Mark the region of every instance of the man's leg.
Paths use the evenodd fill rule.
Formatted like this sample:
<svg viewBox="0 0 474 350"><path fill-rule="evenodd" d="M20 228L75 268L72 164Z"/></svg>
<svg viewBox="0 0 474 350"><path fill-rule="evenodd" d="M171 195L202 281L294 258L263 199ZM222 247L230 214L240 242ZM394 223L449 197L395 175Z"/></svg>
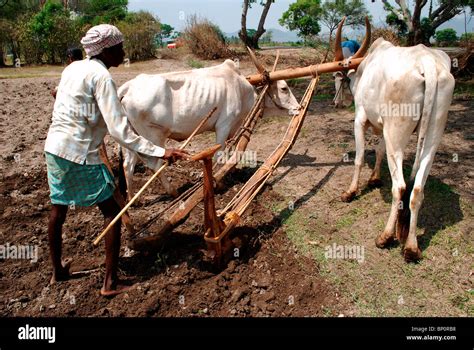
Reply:
<svg viewBox="0 0 474 350"><path fill-rule="evenodd" d="M121 220L119 220L105 236L106 260L106 274L103 286L100 293L105 296L112 296L127 290L125 286L119 284L117 273L118 269L118 262L120 250ZM104 227L107 227L108 225L120 211L120 208L112 196L110 198L98 204L104 216Z"/></svg>
<svg viewBox="0 0 474 350"><path fill-rule="evenodd" d="M62 227L65 221L68 209L68 206L62 205L57 205L53 204L49 219L48 230L48 236L51 260L53 267L53 275L50 283L54 283L58 281L65 280L69 277L69 271L70 261L63 263L61 259L62 255Z"/></svg>

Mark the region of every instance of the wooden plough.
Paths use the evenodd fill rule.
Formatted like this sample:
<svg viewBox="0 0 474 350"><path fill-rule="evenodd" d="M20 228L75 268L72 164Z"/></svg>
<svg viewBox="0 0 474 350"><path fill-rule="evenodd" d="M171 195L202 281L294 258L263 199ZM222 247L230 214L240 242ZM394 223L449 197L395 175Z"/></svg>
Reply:
<svg viewBox="0 0 474 350"><path fill-rule="evenodd" d="M129 248L136 250L152 250L160 246L164 237L185 220L198 203L204 200L204 215L205 231L204 238L208 246L208 251L215 262L220 263L225 253L231 246L228 234L234 229L251 202L260 191L281 161L289 151L296 140L305 118L310 102L318 83L320 74L345 70L354 69L361 63L370 43L370 23L366 17L366 36L359 51L351 58L344 60L341 47L341 31L344 19L339 23L335 43L335 55L334 62L323 63L302 68L294 68L276 71L277 57L272 72L267 72L257 60L253 52L249 50L252 59L259 70L258 74L248 76L247 80L253 85L262 86L258 97L252 109L246 117L242 126L233 139L229 141L226 148L234 150L229 160L213 173L212 158L215 152L220 148L216 145L192 157L193 161L203 161L204 172L203 181L195 184L154 217L138 231L136 236L129 239ZM263 101L269 85L272 81L311 76L313 77L300 103L301 107L300 112L292 118L282 141L254 174L227 205L224 209L216 212L214 197L214 181L219 182L236 166L239 153L245 151L258 120L263 115ZM142 233L160 216L163 223L159 230L149 237L138 237Z"/></svg>

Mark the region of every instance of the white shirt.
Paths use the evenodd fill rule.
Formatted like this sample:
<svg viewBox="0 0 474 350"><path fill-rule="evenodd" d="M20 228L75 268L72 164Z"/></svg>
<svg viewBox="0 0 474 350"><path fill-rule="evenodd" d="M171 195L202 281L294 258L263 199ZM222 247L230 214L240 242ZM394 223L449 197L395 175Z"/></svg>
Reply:
<svg viewBox="0 0 474 350"><path fill-rule="evenodd" d="M85 60L73 62L64 69L58 89L52 117L52 121L45 144L45 151L79 164L102 164L98 151L107 132L122 146L137 152L147 165L153 168L157 161L156 157L162 157L165 152L163 148L156 146L146 139L136 134L129 124L118 97L116 86L109 71L100 60L86 58Z"/></svg>

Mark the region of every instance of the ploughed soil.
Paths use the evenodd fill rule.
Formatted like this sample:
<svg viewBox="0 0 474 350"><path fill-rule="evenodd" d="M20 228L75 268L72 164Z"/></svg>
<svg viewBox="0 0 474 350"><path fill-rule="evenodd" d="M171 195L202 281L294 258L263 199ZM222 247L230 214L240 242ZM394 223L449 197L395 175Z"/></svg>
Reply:
<svg viewBox="0 0 474 350"><path fill-rule="evenodd" d="M46 171L42 150L49 126L53 102L50 92L58 81L58 77L0 79L0 146L1 150L0 217L0 241L7 249L13 245L38 247L38 259L2 259L0 273L0 315L6 316L296 316L338 314L341 308L338 304L338 295L318 273L318 264L309 258L300 255L281 228L281 221L266 203L270 203L280 196L268 187L250 207L238 228L232 235L237 248L232 251L232 257L224 267L216 268L203 256L206 248L203 238L203 213L202 204L193 210L189 219L175 231L157 252L132 252L126 247L127 233L123 230L122 256L120 262L120 278L133 285L131 290L112 299L101 297L99 291L104 275L104 250L103 243L96 249L91 242L103 227L102 217L98 208L70 208L63 232L63 256L73 259L72 272L83 272L70 280L50 285L51 271L47 235L47 224L50 207ZM130 212L137 228L172 200L157 181ZM167 175L182 191L199 178L202 172L201 165L190 162L180 162L167 170ZM232 198L239 188L251 175L255 169L242 167L230 175L215 197L218 208ZM148 63L149 71L160 71L186 68L180 62L164 64L162 59ZM189 147L193 152L212 145L213 134L200 135ZM135 175L136 186L143 184L150 175L150 171L139 165ZM136 73L124 70L115 74L119 84L133 77ZM115 167L117 163L113 142L108 140L109 152ZM159 226L159 220L148 228L148 232Z"/></svg>
<svg viewBox="0 0 474 350"><path fill-rule="evenodd" d="M372 191L364 190L373 163L372 138L368 136L368 163L361 175L361 195L351 204L339 202L339 194L349 186L353 163L342 161L347 156L354 158L353 111L330 108L333 89L329 80L325 81L314 98L297 142L263 191L252 203L232 237L236 248L226 266L217 269L206 260L202 203L195 208L186 222L175 229L159 250L151 252L134 252L126 247L127 234L124 228L119 274L122 279L133 285L131 290L112 299L101 297L99 292L104 276L104 246L94 247L92 241L104 226L99 208L70 208L63 232L63 256L73 259L72 271L82 272L73 279L50 286L51 270L48 248L47 225L50 207L43 148L54 103L49 91L59 82L59 75L0 80L0 246L30 246L38 249L37 259L0 259L0 316L297 316L380 315L472 315L472 200L473 158L472 100L460 98L453 101L447 128L428 182L429 193L441 193L439 197L427 194L421 218L423 262L417 265L406 265L398 252L400 247L388 250L375 249L373 241L387 219L390 202L390 178L385 161L382 174L384 187ZM281 115L262 120L247 149L256 151L259 163L276 147L290 119ZM172 200L157 181L130 211L137 228L149 221ZM161 59L111 70L118 85L142 72L154 73L190 69L183 60L165 60ZM334 244L362 244L366 249L365 264L324 259L324 246ZM184 161L166 169L166 175L182 192L198 179L202 171L200 164ZM216 208L223 208L256 169L242 166L229 176L216 195ZM203 134L190 144L189 151L196 152L214 144L214 134ZM136 190L150 177L152 172L139 164L134 178ZM308 81L298 80L290 83L297 98L301 98ZM117 164L114 141L107 140L108 150L115 168ZM147 229L150 234L160 226L160 220L154 220ZM255 71L246 60L241 66L245 74ZM413 143L406 157L413 162Z"/></svg>

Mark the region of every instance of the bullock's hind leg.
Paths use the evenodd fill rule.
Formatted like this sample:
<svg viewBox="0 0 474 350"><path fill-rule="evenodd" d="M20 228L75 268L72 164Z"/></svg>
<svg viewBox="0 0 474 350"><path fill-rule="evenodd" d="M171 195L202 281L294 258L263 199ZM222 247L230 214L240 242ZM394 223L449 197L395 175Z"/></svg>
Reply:
<svg viewBox="0 0 474 350"><path fill-rule="evenodd" d="M421 251L418 246L416 231L418 213L424 198L424 187L432 165L436 151L442 136L443 126L435 139L431 138L426 140L430 145L429 149L424 149L420 158L421 160L419 170L416 175L412 193L411 193L409 202L410 210L410 217L409 230L403 253L406 261L416 261L422 258Z"/></svg>
<svg viewBox="0 0 474 350"><path fill-rule="evenodd" d="M406 189L403 173L403 164L404 150L410 138L410 132L404 132L404 130L395 124L396 125L388 125L384 130L384 136L386 144L387 155L387 159L392 180L392 202L390 214L384 231L376 238L375 242L377 247L382 248L388 245L395 238L395 230L400 210L403 209L401 200Z"/></svg>
<svg viewBox="0 0 474 350"><path fill-rule="evenodd" d="M150 126L150 127L147 133L142 134L155 145L160 147L165 148L165 144L167 139L169 135L164 133L161 128L155 127ZM170 183L170 182L163 171L158 177L165 190L167 194L175 198L178 197L178 192L175 186ZM152 165L149 161L150 168L154 171L157 171L163 164L163 159L157 159L156 163Z"/></svg>
<svg viewBox="0 0 474 350"><path fill-rule="evenodd" d="M387 223L383 232L379 234L375 241L377 248L383 248L392 242L395 236L395 226L398 218L398 214L402 197L406 187L403 176L402 167L403 155L396 157L388 152L388 162L392 178L392 202L391 209Z"/></svg>
<svg viewBox="0 0 474 350"><path fill-rule="evenodd" d="M381 136L375 150L376 150L376 160L374 168L372 173L368 182L369 187L381 187L382 183L381 178L381 164L385 154L385 147L386 149L385 142L383 136Z"/></svg>
<svg viewBox="0 0 474 350"><path fill-rule="evenodd" d="M354 164L354 172L351 184L349 189L341 195L341 200L345 202L350 202L355 196L358 190L358 185L360 173L364 162L365 140L365 132L367 129L367 124L365 112L362 108L359 108L356 115L354 125L356 152Z"/></svg>
<svg viewBox="0 0 474 350"><path fill-rule="evenodd" d="M416 233L417 221L418 214L424 198L424 187L434 160L435 154L441 141L444 131L447 119L448 111L451 102L454 86L454 80L449 73L441 73L438 82L438 92L436 97L436 101L425 137L424 146L420 156L419 168L415 176L413 190L410 197L410 218L409 231L404 250L404 256L406 261L416 261L421 259L422 255L418 245Z"/></svg>
<svg viewBox="0 0 474 350"><path fill-rule="evenodd" d="M127 188L127 196L129 202L134 195L133 190L133 177L134 171L138 158L136 153L122 146L123 158L123 165L125 176Z"/></svg>

